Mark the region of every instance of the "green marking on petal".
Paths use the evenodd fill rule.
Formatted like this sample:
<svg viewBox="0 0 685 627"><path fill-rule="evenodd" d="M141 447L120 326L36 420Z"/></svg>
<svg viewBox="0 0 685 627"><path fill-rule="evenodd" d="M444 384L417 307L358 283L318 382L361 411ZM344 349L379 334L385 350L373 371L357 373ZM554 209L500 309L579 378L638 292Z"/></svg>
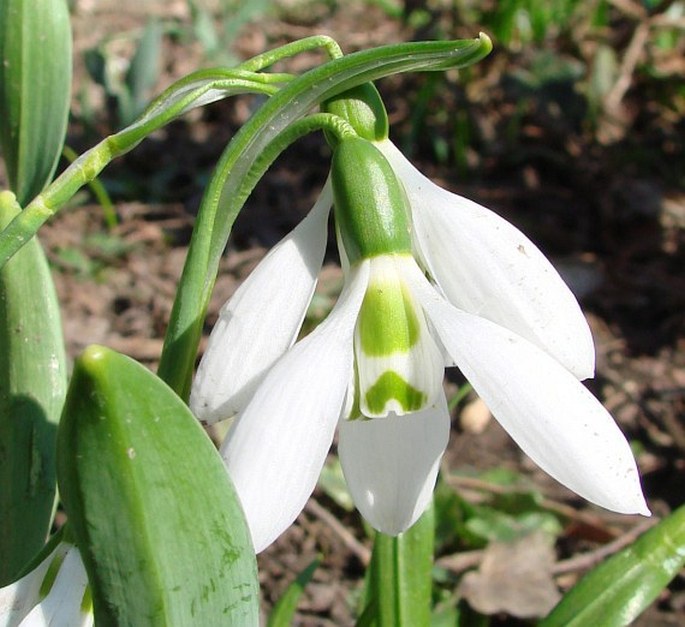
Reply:
<svg viewBox="0 0 685 627"><path fill-rule="evenodd" d="M93 614L93 607L92 594L89 586L86 586L81 603L80 609L83 614Z"/></svg>
<svg viewBox="0 0 685 627"><path fill-rule="evenodd" d="M390 401L396 401L406 413L417 411L423 408L426 402L427 398L426 394L415 388L408 383L399 375L393 371L387 371L381 375L373 386L369 388L365 395L366 403L370 411L376 414L382 414L385 410L386 404Z"/></svg>
<svg viewBox="0 0 685 627"><path fill-rule="evenodd" d="M367 420L369 417L364 416L361 410L360 405L359 379L358 372L358 365L355 359L354 364L353 382L351 383L352 389L352 398L350 403L349 400L349 408L345 407L347 411L346 420ZM350 393L348 389L348 394Z"/></svg>
<svg viewBox="0 0 685 627"><path fill-rule="evenodd" d="M408 352L418 341L420 334L420 326L411 295L405 287L395 282L377 281L369 285L362 304L358 321L358 329L362 350L366 355L375 357L388 356L398 352Z"/></svg>
<svg viewBox="0 0 685 627"><path fill-rule="evenodd" d="M50 565L47 570L40 587L39 592L39 598L42 600L46 598L53 586L66 555L66 553L59 553L54 556Z"/></svg>

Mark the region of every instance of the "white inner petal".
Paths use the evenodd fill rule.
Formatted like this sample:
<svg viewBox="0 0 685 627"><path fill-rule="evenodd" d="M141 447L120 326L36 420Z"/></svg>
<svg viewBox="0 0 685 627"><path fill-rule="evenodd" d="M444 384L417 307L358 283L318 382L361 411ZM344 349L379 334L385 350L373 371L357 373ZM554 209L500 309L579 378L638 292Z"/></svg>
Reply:
<svg viewBox="0 0 685 627"><path fill-rule="evenodd" d="M60 542L51 553L33 570L17 581L7 586L0 588L0 616L6 625L19 625L41 599L40 590L45 576L54 559L62 559L68 550L70 545Z"/></svg>
<svg viewBox="0 0 685 627"><path fill-rule="evenodd" d="M369 283L355 331L355 351L360 409L363 415L370 417L386 416L391 412L402 414L418 411L435 403L438 396L442 394L442 383L444 372L444 357L431 335L422 309L403 277L409 266L418 269L411 255L382 255L369 259L370 273Z"/></svg>
<svg viewBox="0 0 685 627"><path fill-rule="evenodd" d="M22 624L31 625L45 625L87 627L93 625L94 619L92 611L82 612L81 606L88 583L86 572L78 549L74 546L70 546L61 565L48 595L31 611Z"/></svg>

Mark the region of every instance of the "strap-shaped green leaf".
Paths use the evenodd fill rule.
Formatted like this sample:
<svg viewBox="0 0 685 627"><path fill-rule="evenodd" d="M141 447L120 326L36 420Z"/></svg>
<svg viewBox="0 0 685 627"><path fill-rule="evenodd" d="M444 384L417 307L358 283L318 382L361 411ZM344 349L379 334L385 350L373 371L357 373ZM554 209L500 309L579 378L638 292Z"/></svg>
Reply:
<svg viewBox="0 0 685 627"><path fill-rule="evenodd" d="M72 69L72 44L69 14L66 0L3 0L0 4L0 139L10 184L22 206L36 196L51 179L62 149L69 112Z"/></svg>
<svg viewBox="0 0 685 627"><path fill-rule="evenodd" d="M316 570L320 564L320 560L317 558L310 563L296 578L288 587L274 606L267 622L267 627L288 627L292 625L297 606L306 586L311 580Z"/></svg>
<svg viewBox="0 0 685 627"><path fill-rule="evenodd" d="M604 627L616 627L628 625L653 601L685 565L685 506L682 506L640 537L633 544L605 561L586 574L539 625L539 627L579 627L589 625L600 625Z"/></svg>
<svg viewBox="0 0 685 627"><path fill-rule="evenodd" d="M58 435L58 475L60 492L91 583L96 625L156 625L249 626L258 624L258 588L255 556L239 502L217 450L183 402L157 377L133 360L102 347L91 346L77 359Z"/></svg>
<svg viewBox="0 0 685 627"><path fill-rule="evenodd" d="M59 308L48 265L39 242L33 238L15 257L0 270L0 586L9 583L44 544L51 525L55 499L55 439L58 421L66 392L66 366ZM0 230L21 210L11 192L1 192L0 197Z"/></svg>

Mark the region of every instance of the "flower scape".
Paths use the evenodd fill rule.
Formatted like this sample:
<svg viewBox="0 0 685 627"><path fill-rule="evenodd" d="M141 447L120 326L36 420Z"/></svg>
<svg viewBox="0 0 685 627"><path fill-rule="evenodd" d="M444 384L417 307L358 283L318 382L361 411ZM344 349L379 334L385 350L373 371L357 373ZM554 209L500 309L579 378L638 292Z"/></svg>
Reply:
<svg viewBox="0 0 685 627"><path fill-rule="evenodd" d="M368 140L358 137L342 139L334 149L331 174L310 214L267 255L222 309L193 383L190 406L203 423L234 419L220 450L244 508L256 551L265 549L294 521L313 491L338 427L338 452L348 487L361 514L375 529L394 536L409 528L428 507L449 436L450 419L442 383L445 367L458 366L496 418L531 459L555 479L589 501L616 512L648 514L631 448L613 419L580 381L594 375L594 344L578 302L549 261L523 233L490 210L435 185L414 168L389 139ZM337 303L325 320L305 338L297 340L323 261L330 207L333 206L345 284Z"/></svg>

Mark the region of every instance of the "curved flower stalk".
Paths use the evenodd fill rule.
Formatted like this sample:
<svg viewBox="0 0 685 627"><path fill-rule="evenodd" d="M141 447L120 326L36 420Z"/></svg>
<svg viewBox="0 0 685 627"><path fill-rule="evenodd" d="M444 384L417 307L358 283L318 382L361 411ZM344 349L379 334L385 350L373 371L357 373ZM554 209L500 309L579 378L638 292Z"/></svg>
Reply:
<svg viewBox="0 0 685 627"><path fill-rule="evenodd" d="M547 473L588 500L617 512L649 514L629 445L609 414L578 380L593 374L594 352L590 332L574 297L545 257L522 233L487 209L438 188L415 170L388 140L342 139L334 150L331 180L310 215L273 249L223 309L194 382L190 402L196 416L207 423L236 416L221 451L242 502L257 552L265 548L293 522L312 492L339 422L339 454L348 485L358 510L378 530L394 536L410 527L426 508L432 495L440 460L448 442L450 421L442 384L444 366L457 365L518 445ZM332 312L308 337L296 341L322 262L332 185L339 245L346 284Z"/></svg>
<svg viewBox="0 0 685 627"><path fill-rule="evenodd" d="M94 620L87 576L78 549L73 544L62 540L47 557L25 576L0 590L0 626L5 627L48 627L93 627Z"/></svg>

